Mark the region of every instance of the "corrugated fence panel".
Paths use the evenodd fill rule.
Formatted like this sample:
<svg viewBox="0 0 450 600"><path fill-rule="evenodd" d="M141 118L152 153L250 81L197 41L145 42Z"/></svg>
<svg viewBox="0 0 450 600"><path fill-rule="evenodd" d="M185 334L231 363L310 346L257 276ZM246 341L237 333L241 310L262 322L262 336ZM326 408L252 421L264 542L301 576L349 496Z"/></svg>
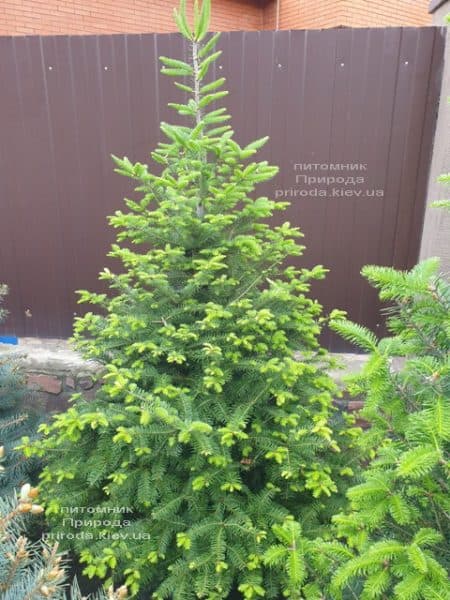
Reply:
<svg viewBox="0 0 450 600"><path fill-rule="evenodd" d="M328 310L335 307L346 309L351 317L375 330L383 329L376 295L358 273L368 263L410 268L418 255L444 48L443 30L430 28L338 29L321 31L237 32L223 34L220 45L224 52L215 67L215 76L226 76L230 93L228 101L238 142L245 143L267 134L271 139L260 155L280 167L280 173L259 192L292 202L289 210L275 221L289 220L304 231L305 255L297 262L308 267L320 262L331 270L326 280L315 285L313 291ZM159 74L158 55L187 56L188 50L178 35L145 34L140 35L0 37L0 131L0 280L10 285L9 320L2 330L24 336L65 337L71 335L73 316L79 311L74 290L101 289L96 275L107 262L106 254L114 236L105 219L133 192L129 181L114 174L110 153L145 162L160 137L158 122L175 118L167 103L182 98L169 79ZM323 342L332 349L342 349L342 343L327 332ZM364 165L361 169L339 171L332 167L339 165Z"/></svg>

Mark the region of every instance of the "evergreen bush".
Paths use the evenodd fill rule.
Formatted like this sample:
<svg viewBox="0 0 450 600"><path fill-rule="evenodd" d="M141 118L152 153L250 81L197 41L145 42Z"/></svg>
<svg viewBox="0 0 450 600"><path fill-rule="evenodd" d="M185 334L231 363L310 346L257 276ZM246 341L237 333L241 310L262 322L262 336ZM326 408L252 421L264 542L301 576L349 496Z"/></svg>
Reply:
<svg viewBox="0 0 450 600"><path fill-rule="evenodd" d="M109 255L123 263L119 274L104 269L100 278L109 284L109 294L81 293L81 301L100 306L100 314L88 313L75 323L75 341L86 357L104 362L103 384L92 403L75 397L73 406L42 429L45 438L28 449L28 453L45 455L48 463L42 474L41 490L52 532L68 536L69 514L76 519L75 539L67 542L81 557L87 575L125 582L133 594L146 591L144 597L166 598L295 597L321 598L308 566L309 540L326 533L326 520L338 507L352 473L348 455L343 458L341 448L351 443L357 431L335 413L332 399L340 393L326 371L332 361L317 339L325 320L319 304L307 296L311 280L323 278L325 268L301 269L286 265L286 260L302 254L298 229L287 223L272 228L265 221L288 204L252 195L256 185L274 177L277 168L251 159L267 138L240 147L234 140L225 108L217 108L224 79L210 80L210 69L220 52L214 49L220 35L207 36L210 5L207 0L196 13L193 31L188 24L183 3L175 19L189 46L190 62L162 57L164 74L182 79L175 85L186 93L186 101L171 105L186 121L185 125L160 124L167 139L151 155L162 171L154 175L146 165L115 157L118 172L136 181L141 200L126 200L128 212L117 211L109 220L119 232Z"/></svg>
<svg viewBox="0 0 450 600"><path fill-rule="evenodd" d="M364 408L361 414L371 425L360 439L361 458L369 460L361 483L348 490L349 509L335 516L338 536L344 540L346 547L340 548L342 563L334 575L331 590L331 599L343 598L417 600L450 599L450 557L448 543L450 536L450 506L449 483L450 451L450 283L439 271L438 259L430 259L419 264L409 272L397 271L391 268L368 266L362 272L379 291L381 299L389 302L387 323L391 336L380 341L369 331L348 321L337 320L333 326L335 330L370 353L370 358L362 372L351 380L351 391L364 399Z"/></svg>

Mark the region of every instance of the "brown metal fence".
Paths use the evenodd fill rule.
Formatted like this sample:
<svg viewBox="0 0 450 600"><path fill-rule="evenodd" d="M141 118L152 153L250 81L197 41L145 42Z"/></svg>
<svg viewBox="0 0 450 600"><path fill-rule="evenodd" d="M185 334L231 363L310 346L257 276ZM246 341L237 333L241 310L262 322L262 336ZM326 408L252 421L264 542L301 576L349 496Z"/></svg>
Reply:
<svg viewBox="0 0 450 600"><path fill-rule="evenodd" d="M238 142L245 143L267 134L272 138L261 155L280 167L279 177L260 191L293 202L284 217L303 229L307 250L301 261L306 267L321 262L331 270L326 280L313 289L326 308L345 308L352 317L376 330L381 322L376 296L359 274L362 265L372 263L408 268L417 260L423 218L427 179L439 92L444 46L443 30L432 28L342 29L316 31L248 32L224 33L220 42L224 52L215 70L228 78L229 105ZM69 337L74 313L80 310L73 290L98 288L97 273L106 263L105 255L113 238L105 217L121 206L123 196L131 192L130 182L114 174L110 153L144 161L159 139L159 121L174 119L166 104L179 96L170 79L159 75L158 55L181 56L186 50L178 35L140 35L0 37L0 279L12 288L8 303L11 315L3 331L29 336ZM325 344L339 350L339 342L327 334Z"/></svg>

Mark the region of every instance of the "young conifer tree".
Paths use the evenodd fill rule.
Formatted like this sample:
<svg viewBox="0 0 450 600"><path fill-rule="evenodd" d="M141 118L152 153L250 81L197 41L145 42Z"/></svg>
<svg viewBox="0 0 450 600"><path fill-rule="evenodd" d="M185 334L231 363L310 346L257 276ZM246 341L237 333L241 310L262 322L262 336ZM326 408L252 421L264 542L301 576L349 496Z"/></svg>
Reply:
<svg viewBox="0 0 450 600"><path fill-rule="evenodd" d="M126 200L128 212L117 211L109 222L120 231L110 254L124 265L119 274L104 270L100 277L109 283L110 294L82 293L81 300L100 306L101 314L89 313L76 321L75 339L86 357L104 362L103 384L92 403L78 398L72 407L43 429L46 438L29 451L47 456L48 464L42 475L42 495L53 532L80 534L70 543L86 565L85 574L124 581L133 594L145 590L144 597L166 598L291 597L320 597L307 569L307 539L320 534L327 507L331 514L352 470L340 459L340 447L355 432L349 427L337 441L331 425L336 387L326 372L330 359L317 340L323 320L319 303L306 297L312 279L321 279L326 271L319 265L311 270L285 266L285 260L302 254L298 229L287 223L272 228L265 222L277 211L286 209L287 204L252 195L257 184L273 177L278 170L264 162L250 160L267 138L240 147L234 140L225 108L216 108L225 79L211 80L210 69L221 52L215 50L219 34L207 38L210 3L206 0L195 14L193 30L188 24L184 4L175 19L189 47L190 62L162 57L163 73L183 80L175 85L187 94L186 102L172 105L185 120L185 125L160 124L167 139L151 155L161 167L161 174L153 174L146 165L115 158L118 173L136 180L141 201ZM76 531L70 530L69 509L78 522Z"/></svg>
<svg viewBox="0 0 450 600"><path fill-rule="evenodd" d="M349 553L346 558L344 548L339 554L343 564L335 571L330 596L335 599L353 597L345 592L353 589L353 596L366 600L386 599L407 600L450 599L450 557L448 543L450 536L450 287L449 280L439 273L438 259L430 259L419 264L408 273L385 267L364 267L363 273L380 291L380 298L390 303L388 325L391 336L379 341L366 329L347 321L335 321L334 329L369 353L370 358L362 372L354 378L350 389L364 399L365 405L361 414L371 425L359 441L362 456L370 461L363 474L363 481L348 491L350 507L335 517L338 536L345 540Z"/></svg>

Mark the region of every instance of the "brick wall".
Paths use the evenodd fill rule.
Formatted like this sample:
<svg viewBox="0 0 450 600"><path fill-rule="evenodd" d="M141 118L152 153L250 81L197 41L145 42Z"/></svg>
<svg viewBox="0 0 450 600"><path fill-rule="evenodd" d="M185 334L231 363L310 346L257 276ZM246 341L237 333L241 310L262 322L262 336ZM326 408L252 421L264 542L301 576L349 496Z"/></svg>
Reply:
<svg viewBox="0 0 450 600"><path fill-rule="evenodd" d="M343 8L341 2L334 0L279 0L279 5L277 10L277 0L275 0L266 7L265 27L269 29L311 29L333 27L340 24L343 17Z"/></svg>
<svg viewBox="0 0 450 600"><path fill-rule="evenodd" d="M179 4L179 0L0 0L0 35L57 34L91 34L114 33L168 32L176 29L172 18L173 8ZM212 0L212 30L257 30L263 28L264 13L255 0Z"/></svg>
<svg viewBox="0 0 450 600"><path fill-rule="evenodd" d="M276 29L278 24L278 29L305 29L326 28L339 26L354 27L414 26L431 25L431 17L428 13L429 0L280 0L277 9L277 0L273 0L265 9L264 24L265 29Z"/></svg>
<svg viewBox="0 0 450 600"><path fill-rule="evenodd" d="M364 27L405 25L418 26L431 24L431 17L428 13L429 0L277 0L269 0L264 9L257 0L212 0L212 30L247 30L270 29L304 29L326 28L339 26ZM178 0L0 0L0 35L55 34L76 34L166 32L175 30L172 16L173 8L178 5Z"/></svg>
<svg viewBox="0 0 450 600"><path fill-rule="evenodd" d="M432 20L431 16L428 12L429 0L344 0L344 25L352 27L395 26L395 25L412 26L418 26L431 25Z"/></svg>

